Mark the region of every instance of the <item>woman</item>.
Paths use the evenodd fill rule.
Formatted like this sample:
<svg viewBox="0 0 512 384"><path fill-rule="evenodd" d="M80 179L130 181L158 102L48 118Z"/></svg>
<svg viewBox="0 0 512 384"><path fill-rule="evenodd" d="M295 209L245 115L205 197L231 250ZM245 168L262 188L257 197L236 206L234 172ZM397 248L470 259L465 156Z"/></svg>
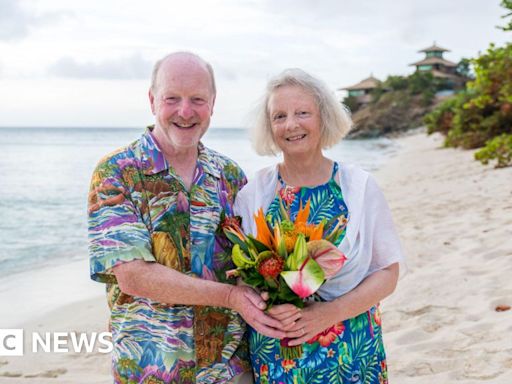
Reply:
<svg viewBox="0 0 512 384"><path fill-rule="evenodd" d="M310 200L311 208L309 222L317 224L322 220L344 215L350 217L347 228L334 242L348 258L338 275L323 284L313 301L308 301L302 310L290 304L275 306L268 312L283 324L291 340L290 345L302 345L304 351L299 359L287 360L280 355L279 340L266 337L250 329L251 357L256 383L278 382L289 383L305 382L332 383L387 383L386 360L382 341L380 313L377 304L394 290L398 279L399 263L403 257L388 207L382 194L372 176L359 168L334 161L324 156L323 150L339 142L348 131L351 124L348 114L323 83L299 69L288 69L269 82L253 133L253 144L259 154L267 155L282 152L284 161L274 166L260 170L255 177L238 195L235 208L242 219L242 225L247 233L256 233L253 215L261 206L270 220L281 220L279 201L283 202L293 220L300 206Z"/></svg>

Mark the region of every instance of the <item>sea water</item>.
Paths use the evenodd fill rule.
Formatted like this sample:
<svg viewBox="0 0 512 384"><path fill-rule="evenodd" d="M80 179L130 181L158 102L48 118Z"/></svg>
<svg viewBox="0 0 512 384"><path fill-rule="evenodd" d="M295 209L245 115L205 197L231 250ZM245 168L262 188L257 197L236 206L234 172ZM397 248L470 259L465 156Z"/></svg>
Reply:
<svg viewBox="0 0 512 384"><path fill-rule="evenodd" d="M97 162L106 154L133 141L144 132L140 129L98 128L0 128L0 276L39 268L43 266L60 264L87 258L87 230L86 207L90 177ZM252 149L246 130L240 129L210 128L203 140L206 145L234 159L245 171L250 178L259 168L276 163L280 158L258 156ZM377 170L396 149L396 145L389 139L373 139L369 140L345 140L325 153L330 157L338 161L357 164L370 171Z"/></svg>

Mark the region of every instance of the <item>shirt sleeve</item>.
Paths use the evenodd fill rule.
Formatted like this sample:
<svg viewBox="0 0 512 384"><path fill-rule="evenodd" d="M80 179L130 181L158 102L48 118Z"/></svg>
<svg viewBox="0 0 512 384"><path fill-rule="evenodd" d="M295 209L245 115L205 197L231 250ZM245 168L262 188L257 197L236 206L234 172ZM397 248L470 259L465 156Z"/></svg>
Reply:
<svg viewBox="0 0 512 384"><path fill-rule="evenodd" d="M117 283L112 268L122 263L136 260L155 261L152 251L150 234L138 210L131 200L130 189L129 185L123 180L121 172L112 158L99 164L93 174L90 189L88 201L88 226L90 269L91 278L96 281L108 283Z"/></svg>
<svg viewBox="0 0 512 384"><path fill-rule="evenodd" d="M371 175L368 177L365 202L365 213L371 217L367 220L372 239L371 251L372 255L368 274L387 267L397 262L404 263L405 259L397 232L394 225L390 209L382 192L374 179Z"/></svg>

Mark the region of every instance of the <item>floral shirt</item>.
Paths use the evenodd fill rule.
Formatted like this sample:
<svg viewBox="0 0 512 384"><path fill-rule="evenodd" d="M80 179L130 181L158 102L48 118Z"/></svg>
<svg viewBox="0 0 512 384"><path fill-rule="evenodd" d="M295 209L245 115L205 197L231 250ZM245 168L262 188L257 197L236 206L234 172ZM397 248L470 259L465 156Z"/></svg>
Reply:
<svg viewBox="0 0 512 384"><path fill-rule="evenodd" d="M229 243L218 228L223 218L232 215L233 202L238 190L247 182L244 173L233 161L199 144L197 165L190 191L186 189L181 179L166 160L149 130L140 139L102 159L93 174L88 202L91 278L97 281L107 283L108 302L111 309L111 327L114 346L113 357L114 383L224 383L234 376L249 369L247 361L247 347L243 340L245 325L238 314L225 308L177 305L172 306L145 298L126 295L120 291L111 268L126 262L140 260L158 263L198 278L226 282L225 271L232 268Z"/></svg>

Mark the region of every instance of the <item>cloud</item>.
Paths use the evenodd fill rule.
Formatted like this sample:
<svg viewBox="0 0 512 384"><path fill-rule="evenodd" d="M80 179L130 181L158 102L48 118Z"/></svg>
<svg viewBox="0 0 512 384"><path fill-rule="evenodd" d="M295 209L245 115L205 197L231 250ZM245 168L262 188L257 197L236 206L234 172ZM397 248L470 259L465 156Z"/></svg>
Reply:
<svg viewBox="0 0 512 384"><path fill-rule="evenodd" d="M24 6L24 2L19 0L0 0L0 40L5 40L5 41L22 39L28 35L32 27L37 26L52 24L66 16L74 15L69 11L62 12L60 11L47 12L39 14Z"/></svg>
<svg viewBox="0 0 512 384"><path fill-rule="evenodd" d="M49 73L60 77L84 79L149 79L151 73L152 63L142 58L141 54L135 54L128 57L111 60L107 60L99 62L77 62L73 57L63 57L49 67Z"/></svg>
<svg viewBox="0 0 512 384"><path fill-rule="evenodd" d="M28 33L28 26L34 22L34 17L29 12L22 8L19 2L15 0L0 0L0 40L10 40L25 37Z"/></svg>

